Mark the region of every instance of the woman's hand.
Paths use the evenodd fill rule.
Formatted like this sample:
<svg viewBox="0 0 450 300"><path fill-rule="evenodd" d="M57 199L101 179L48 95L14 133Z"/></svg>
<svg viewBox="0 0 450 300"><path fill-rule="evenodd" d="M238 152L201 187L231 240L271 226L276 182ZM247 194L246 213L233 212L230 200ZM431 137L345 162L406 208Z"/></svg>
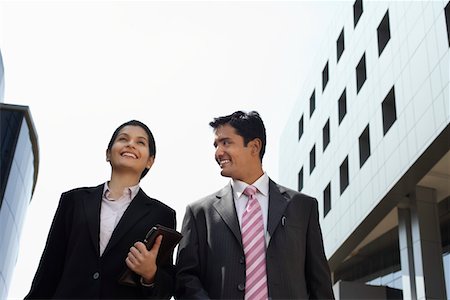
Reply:
<svg viewBox="0 0 450 300"><path fill-rule="evenodd" d="M154 244L150 251L146 249L146 246L141 242L136 242L133 247L131 247L126 259L126 263L129 268L136 273L142 277L145 284L150 284L154 282L155 276L157 269L156 260L161 243L162 239L161 235L156 238L156 239Z"/></svg>

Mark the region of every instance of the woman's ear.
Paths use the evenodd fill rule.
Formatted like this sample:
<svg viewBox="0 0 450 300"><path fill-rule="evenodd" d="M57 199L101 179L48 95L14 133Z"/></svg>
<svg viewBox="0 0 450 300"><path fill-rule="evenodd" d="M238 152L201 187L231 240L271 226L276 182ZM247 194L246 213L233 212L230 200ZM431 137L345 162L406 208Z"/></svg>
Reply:
<svg viewBox="0 0 450 300"><path fill-rule="evenodd" d="M108 148L106 151L106 161L109 162L110 160L110 152Z"/></svg>
<svg viewBox="0 0 450 300"><path fill-rule="evenodd" d="M155 156L150 156L147 162L146 168L149 169L151 168L154 162L155 158Z"/></svg>

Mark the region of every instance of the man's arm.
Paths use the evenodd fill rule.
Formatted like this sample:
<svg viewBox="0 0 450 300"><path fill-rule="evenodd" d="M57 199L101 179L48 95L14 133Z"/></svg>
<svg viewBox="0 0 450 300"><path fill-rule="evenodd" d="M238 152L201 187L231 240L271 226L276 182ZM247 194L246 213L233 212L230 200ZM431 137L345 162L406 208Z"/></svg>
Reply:
<svg viewBox="0 0 450 300"><path fill-rule="evenodd" d="M199 241L197 225L190 206L188 206L184 218L181 232L183 236L178 248L177 262L176 287L175 297L178 299L209 299L208 293L206 291L203 286L202 277L203 277L201 260L203 259L200 254L199 249Z"/></svg>
<svg viewBox="0 0 450 300"><path fill-rule="evenodd" d="M325 255L324 250L321 229L320 230L319 220L317 200L314 199L311 209L307 234L306 257L305 259L306 263L306 280L310 299L334 299L328 262Z"/></svg>

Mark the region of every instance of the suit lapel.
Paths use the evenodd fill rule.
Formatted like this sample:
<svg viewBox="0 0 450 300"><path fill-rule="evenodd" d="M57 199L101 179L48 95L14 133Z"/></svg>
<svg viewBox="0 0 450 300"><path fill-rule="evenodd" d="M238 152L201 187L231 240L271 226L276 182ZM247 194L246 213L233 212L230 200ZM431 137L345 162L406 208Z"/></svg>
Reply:
<svg viewBox="0 0 450 300"><path fill-rule="evenodd" d="M109 251L109 249L113 248L116 243L142 218L150 212L151 201L150 201L148 196L140 189L138 193L135 197L131 202L129 206L124 213L122 217L114 230L110 239L104 251L103 256Z"/></svg>
<svg viewBox="0 0 450 300"><path fill-rule="evenodd" d="M102 194L104 185L102 184L92 189L92 196L87 197L83 199L85 212L87 220L91 240L96 250L97 255L99 255L99 243L100 221L100 210L102 198Z"/></svg>
<svg viewBox="0 0 450 300"><path fill-rule="evenodd" d="M281 187L276 184L271 180L269 180L269 201L268 218L268 222L267 229L270 236L272 236L281 219L286 208L288 204L288 200L284 198L282 194L284 191L280 190Z"/></svg>
<svg viewBox="0 0 450 300"><path fill-rule="evenodd" d="M242 241L240 229L233 198L232 188L231 187L231 183L217 193L216 198L216 202L212 203L214 207L225 223L230 229L241 246L242 246Z"/></svg>

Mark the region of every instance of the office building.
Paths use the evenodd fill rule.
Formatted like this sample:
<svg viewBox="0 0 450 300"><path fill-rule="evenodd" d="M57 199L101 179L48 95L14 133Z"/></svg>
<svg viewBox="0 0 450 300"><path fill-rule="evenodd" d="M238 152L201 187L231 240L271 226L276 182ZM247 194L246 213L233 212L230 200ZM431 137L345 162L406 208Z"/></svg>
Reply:
<svg viewBox="0 0 450 300"><path fill-rule="evenodd" d="M14 268L18 255L20 235L25 215L28 205L31 200L36 183L38 172L39 160L38 139L29 108L26 106L6 104L1 100L3 97L3 86L4 78L3 65L0 65L0 148L1 155L0 166L0 285L0 299L6 299ZM0 54L0 64L1 62L1 52Z"/></svg>
<svg viewBox="0 0 450 300"><path fill-rule="evenodd" d="M280 182L317 198L326 253L332 273L335 292L337 299L357 298L402 299L448 299L450 292L450 111L449 83L450 7L449 1L397 1L385 2L357 0L343 3L325 36L316 56L308 80L304 83L280 141Z"/></svg>

